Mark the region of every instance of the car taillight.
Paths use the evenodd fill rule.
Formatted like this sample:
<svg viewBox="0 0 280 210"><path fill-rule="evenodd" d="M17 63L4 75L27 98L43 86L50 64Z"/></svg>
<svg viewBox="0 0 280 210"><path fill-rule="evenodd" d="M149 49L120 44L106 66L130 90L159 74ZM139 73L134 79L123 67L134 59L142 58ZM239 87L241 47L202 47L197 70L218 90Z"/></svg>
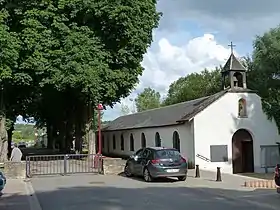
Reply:
<svg viewBox="0 0 280 210"><path fill-rule="evenodd" d="M152 164L156 164L160 163L160 160L156 159L152 160L151 161Z"/></svg>
<svg viewBox="0 0 280 210"><path fill-rule="evenodd" d="M182 163L186 163L187 162L185 158L181 157L180 162Z"/></svg>

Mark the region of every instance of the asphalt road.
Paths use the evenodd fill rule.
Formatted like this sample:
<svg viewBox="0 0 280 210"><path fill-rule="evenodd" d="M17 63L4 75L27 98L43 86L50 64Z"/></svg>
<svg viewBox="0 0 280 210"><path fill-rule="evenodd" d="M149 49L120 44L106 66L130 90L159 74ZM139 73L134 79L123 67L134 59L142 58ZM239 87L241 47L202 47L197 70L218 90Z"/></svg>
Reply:
<svg viewBox="0 0 280 210"><path fill-rule="evenodd" d="M90 210L94 209L99 210L141 210L145 209L154 210L168 210L172 209L181 210L204 210L208 209L219 210L280 210L280 195L276 194L275 190L254 191L237 187L239 189L223 189L223 183L218 184L210 180L197 180L190 178L185 182L181 182L170 180L161 180L154 183L146 183L138 179L133 179L117 176L80 175L78 176L54 177L42 177L32 179L32 184L37 196L43 210Z"/></svg>

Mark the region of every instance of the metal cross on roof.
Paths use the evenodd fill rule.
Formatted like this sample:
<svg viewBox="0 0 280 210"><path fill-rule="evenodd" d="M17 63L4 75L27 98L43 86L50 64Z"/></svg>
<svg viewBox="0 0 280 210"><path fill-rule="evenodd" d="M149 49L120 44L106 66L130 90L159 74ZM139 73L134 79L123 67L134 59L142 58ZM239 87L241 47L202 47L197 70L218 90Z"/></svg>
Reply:
<svg viewBox="0 0 280 210"><path fill-rule="evenodd" d="M237 45L232 44L234 43L232 42L227 46L231 47L231 53L233 53L233 48Z"/></svg>

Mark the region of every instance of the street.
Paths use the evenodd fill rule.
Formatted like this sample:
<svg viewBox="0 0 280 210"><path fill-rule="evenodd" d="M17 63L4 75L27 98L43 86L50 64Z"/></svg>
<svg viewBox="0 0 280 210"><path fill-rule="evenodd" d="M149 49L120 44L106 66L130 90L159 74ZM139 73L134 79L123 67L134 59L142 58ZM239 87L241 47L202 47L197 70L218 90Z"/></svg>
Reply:
<svg viewBox="0 0 280 210"><path fill-rule="evenodd" d="M139 179L132 179L119 176L78 175L74 176L36 178L32 179L31 182L41 206L42 210L77 210L81 209L86 210L90 210L94 209L101 210L142 210L146 208L154 210L168 210L173 209L180 210L191 209L204 210L209 208L217 210L232 210L237 208L240 210L279 210L280 202L280 195L276 194L276 190L252 190L240 187L234 189L225 183L218 183L212 180L198 179L191 177L185 182L180 182L168 179L158 181L154 183L146 183Z"/></svg>

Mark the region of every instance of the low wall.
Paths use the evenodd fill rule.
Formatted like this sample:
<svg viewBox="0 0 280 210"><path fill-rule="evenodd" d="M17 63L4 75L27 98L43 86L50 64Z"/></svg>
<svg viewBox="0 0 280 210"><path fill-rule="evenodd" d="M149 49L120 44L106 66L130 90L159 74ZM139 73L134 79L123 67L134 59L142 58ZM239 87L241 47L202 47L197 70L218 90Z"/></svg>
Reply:
<svg viewBox="0 0 280 210"><path fill-rule="evenodd" d="M14 162L8 161L4 163L4 175L5 175L7 179L22 179L26 178L26 163L25 161L19 162Z"/></svg>
<svg viewBox="0 0 280 210"><path fill-rule="evenodd" d="M246 181L244 184L245 187L254 188L261 188L276 189L275 181L273 180L255 180L253 181Z"/></svg>
<svg viewBox="0 0 280 210"><path fill-rule="evenodd" d="M122 173L124 170L125 165L126 161L120 158L105 158L107 157L103 158L103 174L106 175L116 175Z"/></svg>

